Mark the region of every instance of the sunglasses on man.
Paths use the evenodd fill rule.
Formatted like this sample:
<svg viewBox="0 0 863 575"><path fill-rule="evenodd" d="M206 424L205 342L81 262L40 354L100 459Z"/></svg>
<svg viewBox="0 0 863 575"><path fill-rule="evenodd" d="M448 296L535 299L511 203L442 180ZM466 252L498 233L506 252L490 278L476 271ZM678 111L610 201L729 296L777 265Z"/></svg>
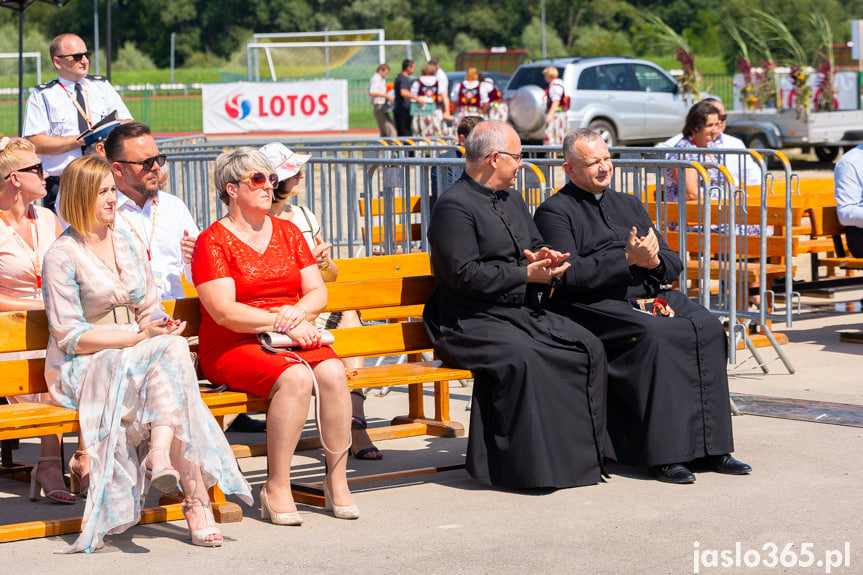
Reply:
<svg viewBox="0 0 863 575"><path fill-rule="evenodd" d="M87 51L79 53L62 55L58 55L57 57L64 58L70 58L75 62L79 62L85 57L90 58L91 51L87 50Z"/></svg>
<svg viewBox="0 0 863 575"><path fill-rule="evenodd" d="M251 187L256 189L264 187L268 180L274 189L278 184L278 178L276 174L265 174L261 172L256 172L239 180L237 183L248 180Z"/></svg>
<svg viewBox="0 0 863 575"><path fill-rule="evenodd" d="M116 160L116 162L121 163L138 165L142 166L145 171L151 171L155 162L160 167L164 165L168 157L164 154L158 154L158 155L139 161Z"/></svg>
<svg viewBox="0 0 863 575"><path fill-rule="evenodd" d="M36 174L40 179L43 177L43 165L41 162L36 164L26 167L15 170L10 171L10 173L5 176L3 180L7 180L13 173L18 172L32 172Z"/></svg>

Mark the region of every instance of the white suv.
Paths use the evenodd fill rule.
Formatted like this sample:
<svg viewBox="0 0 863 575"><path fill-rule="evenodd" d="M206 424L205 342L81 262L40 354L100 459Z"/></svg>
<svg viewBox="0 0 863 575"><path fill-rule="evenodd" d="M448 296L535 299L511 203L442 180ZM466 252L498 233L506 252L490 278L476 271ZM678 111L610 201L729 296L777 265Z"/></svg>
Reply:
<svg viewBox="0 0 863 575"><path fill-rule="evenodd" d="M513 75L504 93L504 99L509 105L510 121L524 141L543 141L545 106L543 98L547 85L541 71L550 65L557 68L570 100L568 123L570 129L588 127L598 131L609 146L632 144L650 144L659 142L681 132L691 102L681 94L679 86L669 74L652 62L625 57L597 57L593 58L570 58L538 61L522 64Z"/></svg>

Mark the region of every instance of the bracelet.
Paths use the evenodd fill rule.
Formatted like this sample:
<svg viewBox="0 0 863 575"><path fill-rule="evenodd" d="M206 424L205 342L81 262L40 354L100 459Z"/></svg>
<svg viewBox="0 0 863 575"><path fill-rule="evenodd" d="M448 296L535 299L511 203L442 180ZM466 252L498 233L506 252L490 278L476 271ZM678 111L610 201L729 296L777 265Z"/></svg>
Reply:
<svg viewBox="0 0 863 575"><path fill-rule="evenodd" d="M318 266L320 271L325 271L329 268L331 263L331 259L328 258L326 262L323 266L319 263Z"/></svg>
<svg viewBox="0 0 863 575"><path fill-rule="evenodd" d="M298 308L303 311L304 317L309 315L308 311L301 305L300 306L299 302L295 304L294 303L294 307Z"/></svg>

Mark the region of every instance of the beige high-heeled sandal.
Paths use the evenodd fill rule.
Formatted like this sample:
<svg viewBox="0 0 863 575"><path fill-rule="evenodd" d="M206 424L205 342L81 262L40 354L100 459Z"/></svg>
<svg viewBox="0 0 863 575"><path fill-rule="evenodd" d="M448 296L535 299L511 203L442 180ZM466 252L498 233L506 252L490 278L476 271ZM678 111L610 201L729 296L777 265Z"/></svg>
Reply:
<svg viewBox="0 0 863 575"><path fill-rule="evenodd" d="M358 519L360 515L357 505L343 506L336 505L333 501L332 495L328 483L328 479L325 475L322 485L324 493L325 503L325 508L328 510L332 510L336 518L349 520Z"/></svg>
<svg viewBox="0 0 863 575"><path fill-rule="evenodd" d="M79 461L88 456L87 451L85 450L77 450L73 455L69 462L70 486L70 490L72 494L85 498L87 497L87 492L89 488L89 469L87 474L82 474L73 467L73 461ZM88 479L87 480L85 485L84 478Z"/></svg>
<svg viewBox="0 0 863 575"><path fill-rule="evenodd" d="M209 501L205 503L201 501L185 500L182 505L182 511L188 522L188 512L193 507L202 507L205 513L206 522L206 526L200 529L194 530L190 529L190 537L193 545L207 547L217 547L223 545L223 539L207 540L206 538L211 535L221 535L220 531L216 525L213 514L211 505Z"/></svg>
<svg viewBox="0 0 863 575"><path fill-rule="evenodd" d="M269 504L266 488L266 486L262 486L260 491L261 505L261 518L265 519L269 518L272 523L278 525L294 525L298 526L302 524L303 520L298 511L290 512L277 512L273 511Z"/></svg>
<svg viewBox="0 0 863 575"><path fill-rule="evenodd" d="M37 478L37 474L40 463L44 461L61 461L60 456L48 456L44 457L40 457L37 462L31 470L30 487L29 496L31 501L39 501L42 495L51 501L63 504L72 504L76 503L76 499L74 495L65 489L54 489L46 492Z"/></svg>
<svg viewBox="0 0 863 575"><path fill-rule="evenodd" d="M160 451L163 453L169 464L169 465L161 467L154 467L151 469L147 469L145 473L148 480L153 487L164 493L171 493L177 489L180 479L179 473L170 464L170 458L168 454L168 450L164 448L151 448L146 457L148 459L153 452Z"/></svg>

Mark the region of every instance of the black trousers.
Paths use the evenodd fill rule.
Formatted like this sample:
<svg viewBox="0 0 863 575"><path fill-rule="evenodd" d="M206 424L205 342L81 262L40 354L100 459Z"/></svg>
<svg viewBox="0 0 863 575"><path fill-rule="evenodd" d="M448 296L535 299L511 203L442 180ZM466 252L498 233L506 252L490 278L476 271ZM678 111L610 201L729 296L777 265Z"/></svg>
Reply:
<svg viewBox="0 0 863 575"><path fill-rule="evenodd" d="M412 134L412 130L411 123L412 117L410 113L402 114L397 111L394 114L397 133L398 137L410 137Z"/></svg>

